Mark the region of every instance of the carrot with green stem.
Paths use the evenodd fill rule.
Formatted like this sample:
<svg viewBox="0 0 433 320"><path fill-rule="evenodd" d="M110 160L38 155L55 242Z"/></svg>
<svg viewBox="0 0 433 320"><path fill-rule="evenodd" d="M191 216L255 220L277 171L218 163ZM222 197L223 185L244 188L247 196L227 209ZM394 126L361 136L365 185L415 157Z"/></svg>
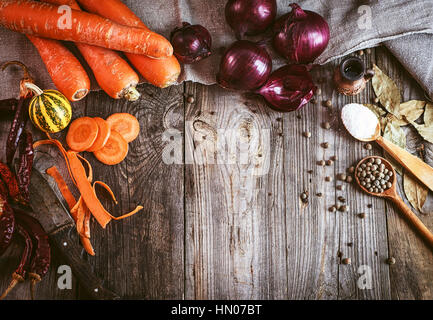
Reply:
<svg viewBox="0 0 433 320"><path fill-rule="evenodd" d="M126 27L96 15L72 9L64 11L60 6L28 0L4 0L0 2L0 25L14 31L46 38L84 43L107 48L131 53L142 54L155 58L165 58L173 55L173 49L169 41L160 35L142 28Z"/></svg>
<svg viewBox="0 0 433 320"><path fill-rule="evenodd" d="M27 35L28 38L38 51L41 58L44 63L49 74L54 84L59 91L65 95L68 100L73 101L78 101L84 98L90 90L90 80L85 70L77 58L59 41Z"/></svg>
<svg viewBox="0 0 433 320"><path fill-rule="evenodd" d="M175 56L173 56L163 59L153 59L142 55L126 53L128 59L139 72L149 83L162 88L167 87L176 83L181 72L181 68L179 63ZM140 28L144 30L151 31L121 0L106 0L102 1L98 0L77 0L82 7L86 10L99 15L122 25Z"/></svg>
<svg viewBox="0 0 433 320"><path fill-rule="evenodd" d="M135 101L141 96L135 88L139 81L139 77L133 69L117 52L103 48L80 43L75 44L92 70L96 80L101 88L111 97L115 99L125 98L130 101ZM75 10L82 10L75 0L43 0L45 2L57 5L67 5Z"/></svg>

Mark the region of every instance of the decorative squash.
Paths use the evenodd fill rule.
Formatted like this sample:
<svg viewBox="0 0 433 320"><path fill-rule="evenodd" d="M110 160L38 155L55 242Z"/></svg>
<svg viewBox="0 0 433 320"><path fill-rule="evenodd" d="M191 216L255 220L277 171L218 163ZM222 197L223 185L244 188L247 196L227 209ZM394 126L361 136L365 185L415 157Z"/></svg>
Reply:
<svg viewBox="0 0 433 320"><path fill-rule="evenodd" d="M54 90L47 90L43 91L34 84L26 84L27 87L35 93L35 95L31 101L29 107L29 117L34 125L41 130L48 133L56 133L61 131L69 125L72 117L72 108L70 103L64 95L58 91Z"/></svg>

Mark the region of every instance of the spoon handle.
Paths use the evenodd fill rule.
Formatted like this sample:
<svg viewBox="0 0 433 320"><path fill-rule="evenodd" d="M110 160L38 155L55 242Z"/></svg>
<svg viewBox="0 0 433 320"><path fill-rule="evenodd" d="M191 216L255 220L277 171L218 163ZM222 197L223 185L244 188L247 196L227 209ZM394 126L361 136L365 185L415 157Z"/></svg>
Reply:
<svg viewBox="0 0 433 320"><path fill-rule="evenodd" d="M375 141L386 151L399 163L408 170L426 186L433 191L433 168L424 162L422 160L396 145L380 136Z"/></svg>
<svg viewBox="0 0 433 320"><path fill-rule="evenodd" d="M392 200L399 209L406 219L406 220L412 224L412 225L424 239L433 250L433 235L432 233L424 224L412 211L397 194L393 197L391 197Z"/></svg>

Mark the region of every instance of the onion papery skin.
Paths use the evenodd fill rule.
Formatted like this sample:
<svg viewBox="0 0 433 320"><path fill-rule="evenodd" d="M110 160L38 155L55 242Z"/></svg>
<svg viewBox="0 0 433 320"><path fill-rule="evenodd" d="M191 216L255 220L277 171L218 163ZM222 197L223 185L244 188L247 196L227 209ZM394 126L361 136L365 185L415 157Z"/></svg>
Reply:
<svg viewBox="0 0 433 320"><path fill-rule="evenodd" d="M330 35L329 25L323 17L316 13L308 10L303 10L296 4L291 4L292 11L284 15L277 20L274 25L274 29L273 46L277 53L288 60L291 63L307 64L312 62L323 53L329 43Z"/></svg>
<svg viewBox="0 0 433 320"><path fill-rule="evenodd" d="M295 111L301 108L309 102L317 89L313 82L312 78L305 65L286 65L273 72L263 87L262 87L255 92L262 95L271 107L277 111L286 112L290 112Z"/></svg>
<svg viewBox="0 0 433 320"><path fill-rule="evenodd" d="M276 0L229 0L226 5L225 12L226 20L230 27L234 30L236 38L240 40L246 35L253 36L265 32L275 20L277 12L277 5Z"/></svg>
<svg viewBox="0 0 433 320"><path fill-rule="evenodd" d="M207 29L200 25L192 25L186 22L183 22L183 26L174 30L171 34L170 41L173 47L174 54L181 63L190 64L197 62L210 56L211 55L212 37Z"/></svg>
<svg viewBox="0 0 433 320"><path fill-rule="evenodd" d="M261 87L267 81L272 69L272 60L265 48L253 42L245 40L239 40L231 45L224 54L221 60L219 72L217 76L217 83L224 88L236 90L252 91Z"/></svg>

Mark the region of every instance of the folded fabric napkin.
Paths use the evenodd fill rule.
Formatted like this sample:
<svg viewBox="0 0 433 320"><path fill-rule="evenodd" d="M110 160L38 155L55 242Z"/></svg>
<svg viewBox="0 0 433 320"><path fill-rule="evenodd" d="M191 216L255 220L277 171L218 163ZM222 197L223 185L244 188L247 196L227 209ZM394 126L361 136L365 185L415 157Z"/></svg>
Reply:
<svg viewBox="0 0 433 320"><path fill-rule="evenodd" d="M303 9L315 11L323 16L330 23L331 39L327 49L316 62L322 64L361 49L384 43L428 92L433 96L433 0L411 0L370 1L350 0L341 1L333 0L305 0L297 2ZM173 0L153 1L124 0L127 5L153 30L168 37L173 29L184 21L205 26L213 36L214 55L196 64L185 66L181 80L189 80L207 84L215 84L215 76L218 70L220 58L220 50L235 41L234 34L225 21L224 9L227 0ZM19 60L28 65L40 86L44 88L52 88L53 85L37 52L26 38L22 35L0 28L0 63L9 60ZM20 70L6 70L1 77L0 99L5 99L16 95L18 91L18 81L21 77ZM278 0L278 16L290 11L289 4L294 1ZM272 53L275 68L285 64L283 60ZM93 81L94 89L98 89L97 84Z"/></svg>

